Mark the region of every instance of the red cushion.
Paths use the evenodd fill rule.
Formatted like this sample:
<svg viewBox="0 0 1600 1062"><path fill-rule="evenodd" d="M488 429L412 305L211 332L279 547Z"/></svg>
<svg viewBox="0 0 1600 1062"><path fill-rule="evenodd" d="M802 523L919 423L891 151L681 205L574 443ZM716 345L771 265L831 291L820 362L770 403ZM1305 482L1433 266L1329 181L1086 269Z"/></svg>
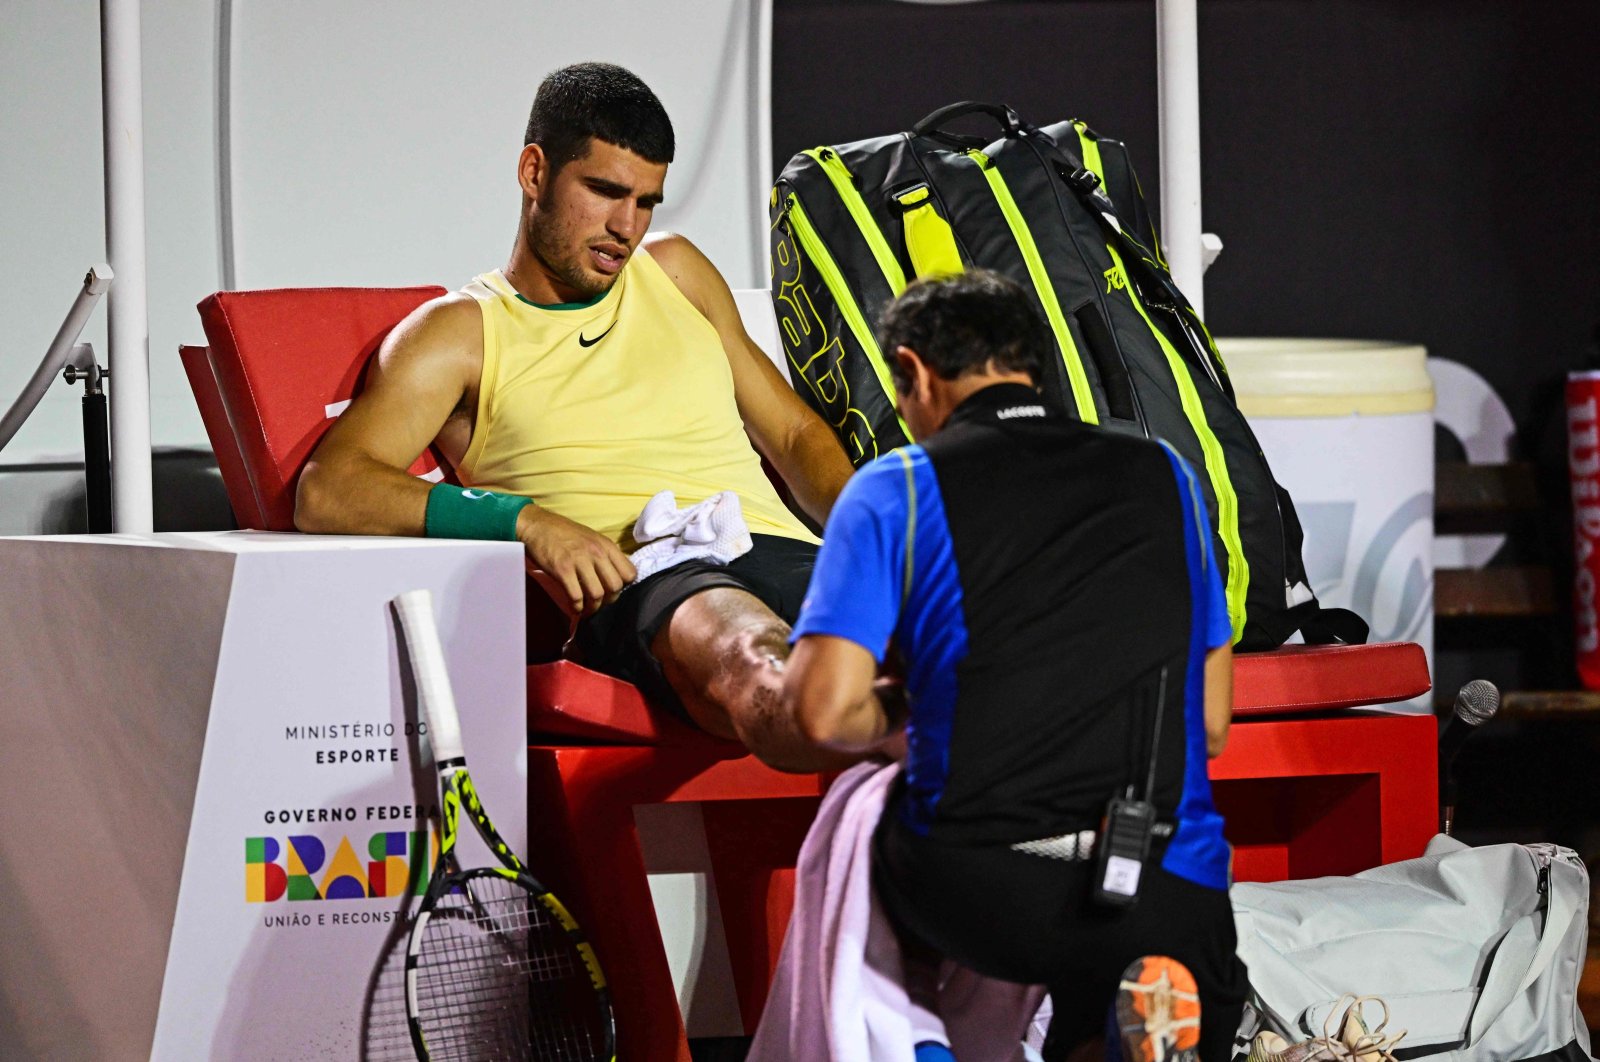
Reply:
<svg viewBox="0 0 1600 1062"><path fill-rule="evenodd" d="M337 412L337 405L355 395L363 369L390 329L420 304L445 293L439 286L389 289L325 288L216 293L198 304L203 325L211 346L211 365L222 410L242 465L249 495L241 497L224 477L242 526L271 530L293 530L294 490L298 474ZM436 458L427 454L411 470L419 475L440 465ZM206 426L220 455L227 447L218 445L210 417ZM205 385L203 374L189 373L196 390Z"/></svg>
<svg viewBox="0 0 1600 1062"><path fill-rule="evenodd" d="M1417 696L1431 689L1424 653L1415 643L1382 643L1358 646L1286 647L1272 651L1235 656L1235 716L1243 717L1299 713L1392 702ZM539 737L640 745L663 745L715 741L666 712L653 708L635 686L566 660L528 667L528 732Z"/></svg>
<svg viewBox="0 0 1600 1062"><path fill-rule="evenodd" d="M1398 642L1362 645L1288 646L1269 652L1241 654L1234 657L1234 714L1239 717L1296 713L1389 703L1416 697L1432 689L1425 653L1418 644Z"/></svg>

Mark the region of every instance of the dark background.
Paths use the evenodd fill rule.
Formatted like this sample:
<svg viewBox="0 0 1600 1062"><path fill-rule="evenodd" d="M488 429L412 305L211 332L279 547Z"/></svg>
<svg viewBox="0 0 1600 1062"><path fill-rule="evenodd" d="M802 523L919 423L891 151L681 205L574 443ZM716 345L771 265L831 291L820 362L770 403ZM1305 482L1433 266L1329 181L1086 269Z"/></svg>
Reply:
<svg viewBox="0 0 1600 1062"><path fill-rule="evenodd" d="M1600 204L1600 5L1591 0L1202 0L1198 3L1204 223L1226 246L1206 278L1207 321L1215 334L1330 336L1410 341L1475 368L1505 397L1520 423L1533 416L1537 393L1578 359L1600 316ZM773 72L774 173L800 149L899 131L942 104L965 98L1005 101L1038 125L1073 116L1128 144L1151 206L1160 214L1154 0L1007 0L944 6L876 0L775 0Z"/></svg>
<svg viewBox="0 0 1600 1062"><path fill-rule="evenodd" d="M1600 316L1600 103L1600 1L1580 0L1202 0L1198 3L1204 223L1226 246L1206 277L1207 319L1214 334L1352 337L1417 342L1482 374L1505 399L1518 423L1517 456L1537 462L1545 507L1519 525L1500 560L1553 565L1559 587L1570 585L1570 540L1560 383L1566 371L1593 357L1592 337ZM775 0L773 66L774 175L800 149L904 130L938 105L966 98L1005 102L1039 125L1074 116L1129 145L1149 202L1160 213L1154 0L1013 0L937 5L880 0ZM1550 839L1600 855L1594 763L1600 739L1599 718L1582 722L1496 720L1461 756L1461 829L1467 840ZM1571 688L1570 617L1543 621L1441 623L1436 635L1435 685L1450 693L1469 677L1488 677L1508 688Z"/></svg>

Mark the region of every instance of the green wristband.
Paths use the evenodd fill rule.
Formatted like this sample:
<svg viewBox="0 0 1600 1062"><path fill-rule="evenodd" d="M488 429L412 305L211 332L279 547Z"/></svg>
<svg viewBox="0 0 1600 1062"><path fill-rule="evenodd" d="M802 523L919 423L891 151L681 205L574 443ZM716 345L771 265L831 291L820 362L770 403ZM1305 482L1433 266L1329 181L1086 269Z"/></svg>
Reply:
<svg viewBox="0 0 1600 1062"><path fill-rule="evenodd" d="M528 497L499 494L441 483L433 485L428 498L425 517L425 534L429 537L486 540L515 541L518 516L523 508L532 503Z"/></svg>

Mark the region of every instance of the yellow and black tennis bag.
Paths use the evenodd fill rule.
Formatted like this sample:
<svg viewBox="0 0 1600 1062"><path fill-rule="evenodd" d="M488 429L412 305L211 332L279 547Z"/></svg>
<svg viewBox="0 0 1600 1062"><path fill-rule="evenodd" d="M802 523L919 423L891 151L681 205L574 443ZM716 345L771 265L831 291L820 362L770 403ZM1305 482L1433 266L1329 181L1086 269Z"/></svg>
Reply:
<svg viewBox="0 0 1600 1062"><path fill-rule="evenodd" d="M836 432L856 466L909 441L910 432L895 411L891 377L874 335L881 310L915 278L981 268L1007 275L1034 293L1055 341L1044 388L1082 421L1168 441L1197 471L1212 516L1237 649L1276 648L1299 629L1308 642L1365 641L1367 625L1349 611L1321 608L1308 586L1301 556L1301 530L1290 498L1279 486L1235 401L1227 373L1206 327L1171 279L1126 148L1075 121L1035 128L1005 106L964 101L938 110L904 133L804 151L792 158L777 180L771 197L771 292L795 387ZM993 142L946 127L971 115L995 119L1003 131Z"/></svg>

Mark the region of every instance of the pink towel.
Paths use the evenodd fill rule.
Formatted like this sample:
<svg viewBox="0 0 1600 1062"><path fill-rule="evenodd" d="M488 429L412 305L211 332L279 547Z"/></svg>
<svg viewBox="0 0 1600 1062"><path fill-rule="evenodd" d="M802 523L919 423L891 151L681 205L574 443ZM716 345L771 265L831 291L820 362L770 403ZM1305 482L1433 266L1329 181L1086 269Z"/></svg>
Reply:
<svg viewBox="0 0 1600 1062"><path fill-rule="evenodd" d="M1017 1062L1024 1057L1021 1040L1045 990L986 978L946 961L938 971L907 969L898 941L870 886L871 839L899 765L863 762L843 774L831 786L799 855L794 909L766 1007L748 1056L749 1062L912 1062L916 1043L932 1040L948 1044L961 1062ZM937 1002L924 999L931 992L907 989L909 980L936 986Z"/></svg>

